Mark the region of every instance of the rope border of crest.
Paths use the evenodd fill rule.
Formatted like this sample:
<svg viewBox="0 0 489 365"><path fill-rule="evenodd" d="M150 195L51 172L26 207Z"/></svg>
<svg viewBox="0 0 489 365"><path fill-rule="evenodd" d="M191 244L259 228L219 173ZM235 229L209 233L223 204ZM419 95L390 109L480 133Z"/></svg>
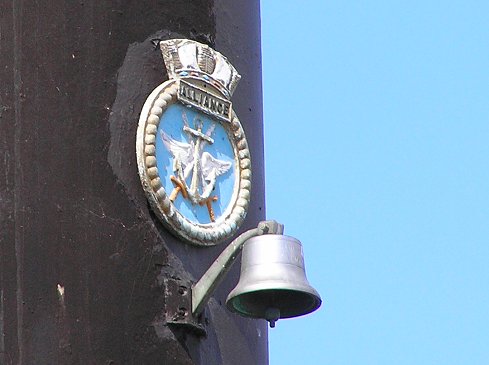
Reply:
<svg viewBox="0 0 489 365"><path fill-rule="evenodd" d="M136 147L139 172L142 184L151 205L157 215L168 228L175 234L183 238L190 243L199 246L212 246L220 243L238 230L245 218L249 205L251 193L251 181L252 175L250 153L244 131L238 118L233 109L228 134L231 138L236 161L239 171L239 180L238 191L233 193L232 204L232 209L224 219L220 218L215 223L203 224L193 223L182 215L174 206L162 185L157 165L156 154L156 139L161 116L169 106L177 102L178 80L169 80L156 88L147 99L143 107L139 122Z"/></svg>

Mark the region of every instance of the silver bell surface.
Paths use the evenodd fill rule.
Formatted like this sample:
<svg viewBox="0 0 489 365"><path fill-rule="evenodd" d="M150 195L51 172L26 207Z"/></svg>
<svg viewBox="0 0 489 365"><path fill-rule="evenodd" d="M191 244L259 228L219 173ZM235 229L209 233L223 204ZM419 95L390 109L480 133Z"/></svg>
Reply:
<svg viewBox="0 0 489 365"><path fill-rule="evenodd" d="M228 308L232 311L248 317L265 319L269 321L271 328L275 326L275 321L281 318L290 318L307 314L318 309L322 302L319 294L309 283L306 277L302 246L299 240L292 237L282 235L268 234L251 238L245 244L243 248L241 266L241 273L239 282L229 295L226 302Z"/></svg>

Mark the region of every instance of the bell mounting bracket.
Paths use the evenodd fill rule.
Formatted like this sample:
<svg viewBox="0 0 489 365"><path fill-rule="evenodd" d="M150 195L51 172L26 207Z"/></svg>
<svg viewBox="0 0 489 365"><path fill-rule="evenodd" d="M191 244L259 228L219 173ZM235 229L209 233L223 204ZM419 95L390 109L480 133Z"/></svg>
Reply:
<svg viewBox="0 0 489 365"><path fill-rule="evenodd" d="M248 230L240 235L227 246L204 274L200 280L193 285L186 281L175 278L169 278L165 280L166 314L166 320L169 325L178 326L183 326L188 328L199 336L205 336L206 332L201 322L202 312L204 307L216 288L221 282L233 264L240 253L246 241L253 237L266 234L283 234L284 225L272 220L267 221L261 221L256 228Z"/></svg>

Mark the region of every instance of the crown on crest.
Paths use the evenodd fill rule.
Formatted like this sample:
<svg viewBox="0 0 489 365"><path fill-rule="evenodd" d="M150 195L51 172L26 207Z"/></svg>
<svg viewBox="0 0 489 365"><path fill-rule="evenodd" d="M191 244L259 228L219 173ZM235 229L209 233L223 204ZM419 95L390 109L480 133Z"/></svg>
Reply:
<svg viewBox="0 0 489 365"><path fill-rule="evenodd" d="M228 99L231 97L241 77L225 56L206 45L198 42L186 39L170 39L172 40L160 41L160 47L162 52L165 65L170 79L186 77L200 79L204 80L214 86Z"/></svg>

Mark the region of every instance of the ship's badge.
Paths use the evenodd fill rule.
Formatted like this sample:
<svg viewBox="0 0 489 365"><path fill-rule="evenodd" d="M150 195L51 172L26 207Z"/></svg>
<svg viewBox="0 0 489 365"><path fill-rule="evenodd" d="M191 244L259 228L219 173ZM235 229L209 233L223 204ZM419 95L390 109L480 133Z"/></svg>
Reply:
<svg viewBox="0 0 489 365"><path fill-rule="evenodd" d="M174 39L159 42L169 80L158 86L148 97L142 109L138 126L136 147L139 172L143 187L154 211L171 232L191 243L205 246L214 245L233 235L244 220L249 205L251 182L251 166L249 149L242 126L232 107L230 99L240 78L236 70L224 56L206 45L186 39Z"/></svg>

